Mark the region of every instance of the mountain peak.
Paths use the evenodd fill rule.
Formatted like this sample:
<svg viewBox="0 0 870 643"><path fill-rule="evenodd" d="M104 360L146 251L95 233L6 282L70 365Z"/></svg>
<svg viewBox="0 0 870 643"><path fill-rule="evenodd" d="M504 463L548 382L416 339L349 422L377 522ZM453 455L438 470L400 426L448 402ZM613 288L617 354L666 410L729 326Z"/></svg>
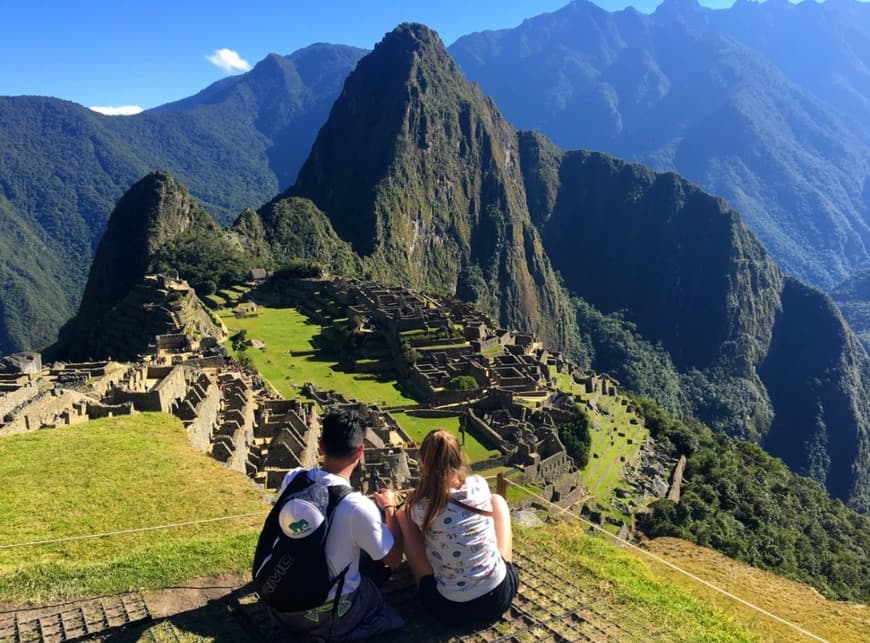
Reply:
<svg viewBox="0 0 870 643"><path fill-rule="evenodd" d="M398 43L411 44L420 48L428 46L436 46L445 47L437 33L427 26L419 23L407 22L399 25L390 32L388 32L379 44L379 46L393 46Z"/></svg>
<svg viewBox="0 0 870 643"><path fill-rule="evenodd" d="M131 287L142 279L152 258L163 244L195 227L217 227L211 218L190 194L188 190L167 171L157 169L138 181L122 196L109 219L105 233L98 247L79 311L79 318L94 319L109 309L127 293Z"/></svg>
<svg viewBox="0 0 870 643"><path fill-rule="evenodd" d="M659 18L665 18L678 19L703 12L708 11L696 0L664 0L656 9L653 15Z"/></svg>

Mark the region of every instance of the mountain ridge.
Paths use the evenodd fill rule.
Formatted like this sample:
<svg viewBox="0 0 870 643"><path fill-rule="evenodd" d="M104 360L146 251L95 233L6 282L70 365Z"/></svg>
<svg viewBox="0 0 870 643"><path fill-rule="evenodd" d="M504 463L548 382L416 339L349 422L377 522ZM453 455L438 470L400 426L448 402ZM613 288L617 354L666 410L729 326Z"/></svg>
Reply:
<svg viewBox="0 0 870 643"><path fill-rule="evenodd" d="M0 253L0 300L20 302L20 309L40 310L39 321L28 325L4 309L0 315L0 353L45 347L61 326L74 315L87 280L88 268L113 207L128 188L154 168L167 168L180 178L220 222L230 223L246 205L264 202L293 180L347 73L364 50L343 46L317 45L283 58L275 75L282 70L299 81L275 96L264 90L258 94L248 74L219 81L191 98L133 116L107 117L69 101L40 97L0 97L0 144L6 152L0 158L0 194L10 205L0 214L11 221L13 208L18 226L26 226L28 235L42 238L50 250L43 259L22 252L13 266L9 255ZM35 288L31 282L60 284L60 288Z"/></svg>
<svg viewBox="0 0 870 643"><path fill-rule="evenodd" d="M866 261L870 241L870 214L865 186L870 167L870 141L864 119L835 108L812 78L822 79L820 72L801 79L794 64L787 65L786 45L801 39L777 22L778 49L762 46L772 30L733 16L744 9L712 10L690 3L665 3L649 16L633 11L608 12L588 2L574 2L559 10L530 19L513 29L473 34L458 39L449 49L465 73L495 99L517 128L539 130L565 149L596 149L664 171L676 171L713 193L725 197L741 214L787 272L818 287L831 288ZM815 5L812 9L828 44L838 32L822 18L843 11ZM852 6L861 33L870 33L870 11ZM811 29L792 17L808 11L796 8L785 11L795 29ZM766 16L780 10L764 5L751 7L751 13Z"/></svg>
<svg viewBox="0 0 870 643"><path fill-rule="evenodd" d="M506 326L531 332L589 366L601 355L644 360L623 384L666 394L678 406L730 434L764 443L799 472L811 475L853 506L867 512L869 492L867 356L828 299L817 291L784 278L761 244L725 202L675 174L661 173L599 153L560 150L541 135L514 132L492 103L462 77L435 33L423 26L404 24L386 37L349 77L294 186L259 209L245 211L227 237L230 244L279 265L299 258L382 281L457 294L479 305ZM220 246L211 223L200 238L166 244L163 263L207 261L196 245ZM792 397L813 406L813 413L787 411ZM812 343L815 352L804 359L799 348ZM209 273L193 266L191 278ZM801 320L815 310L811 327Z"/></svg>

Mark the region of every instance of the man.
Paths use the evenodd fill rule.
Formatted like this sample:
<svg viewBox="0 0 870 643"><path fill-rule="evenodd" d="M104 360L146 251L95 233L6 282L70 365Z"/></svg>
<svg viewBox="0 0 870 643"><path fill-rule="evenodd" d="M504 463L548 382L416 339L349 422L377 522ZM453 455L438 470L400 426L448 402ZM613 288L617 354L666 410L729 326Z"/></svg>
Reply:
<svg viewBox="0 0 870 643"><path fill-rule="evenodd" d="M305 636L315 641L364 639L402 626L403 622L398 613L384 601L379 589L372 580L360 573L360 556L363 551L374 561L381 561L391 567L397 567L402 561L402 535L396 516L396 499L391 489L381 489L373 494L373 501L359 493L354 492L344 498L335 508L325 547L326 558L332 579L348 567L335 616L333 608L336 588L332 589L326 602L319 607L303 612L288 613L271 610L278 635ZM296 475L307 475L314 483L350 486L349 479L361 460L366 427L356 411L333 411L324 416L319 447L324 460L321 468L312 470L294 469L286 475L281 487L282 491Z"/></svg>

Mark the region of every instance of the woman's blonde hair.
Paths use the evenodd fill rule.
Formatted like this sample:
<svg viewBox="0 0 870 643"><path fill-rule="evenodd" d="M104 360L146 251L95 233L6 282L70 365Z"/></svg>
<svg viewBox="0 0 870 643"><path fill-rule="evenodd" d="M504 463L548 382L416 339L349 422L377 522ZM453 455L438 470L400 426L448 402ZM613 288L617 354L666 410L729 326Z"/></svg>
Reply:
<svg viewBox="0 0 870 643"><path fill-rule="evenodd" d="M429 433L422 442L419 454L420 483L412 493L409 502L409 506L426 498L429 502L422 525L422 532L426 531L438 515L446 506L450 496L451 487L464 482L468 472L468 463L455 436L445 430L436 430Z"/></svg>

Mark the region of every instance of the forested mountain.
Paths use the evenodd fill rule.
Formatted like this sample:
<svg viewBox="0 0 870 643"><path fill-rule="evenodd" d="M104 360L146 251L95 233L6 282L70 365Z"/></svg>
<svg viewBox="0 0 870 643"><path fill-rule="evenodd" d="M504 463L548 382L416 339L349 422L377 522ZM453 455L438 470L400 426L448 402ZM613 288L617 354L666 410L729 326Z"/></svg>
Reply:
<svg viewBox="0 0 870 643"><path fill-rule="evenodd" d="M842 312L843 316L856 333L867 351L870 352L870 269L865 268L855 273L833 290L831 296Z"/></svg>
<svg viewBox="0 0 870 643"><path fill-rule="evenodd" d="M684 175L712 193L725 196L764 243L786 272L828 290L867 262L870 146L867 124L870 8L851 0L823 3L739 2L729 10L707 10L692 0L668 0L649 17L631 9L610 13L582 0L555 12L531 18L515 29L473 34L459 39L449 50L467 76L491 94L514 126L542 131L563 148L596 149ZM30 97L0 98L0 196L5 197L0 226L38 239L47 252L21 251L0 257L0 353L45 345L78 302L89 262L115 201L137 178L157 167L170 169L220 222L226 223L251 203L260 203L291 184L346 77L364 51L342 46L314 45L286 57L270 55L247 74L224 79L189 98L131 117L105 117L63 100ZM30 324L27 310L41 311L40 323Z"/></svg>
<svg viewBox="0 0 870 643"><path fill-rule="evenodd" d="M114 205L131 184L154 168L169 168L219 221L230 222L246 205L261 203L292 182L345 78L364 51L344 46L314 45L286 57L270 55L247 74L221 80L193 97L130 117L107 117L70 102L50 98L28 97L0 98L0 244L23 239L30 240L0 255L0 355L24 348L40 348L52 342L59 327L75 313L93 254Z"/></svg>
<svg viewBox="0 0 870 643"><path fill-rule="evenodd" d="M677 171L710 192L725 197L751 227L785 271L821 288L831 288L868 260L870 193L870 138L867 127L870 6L848 0L822 3L740 2L727 11L702 8L693 0L668 0L649 17L631 9L610 13L585 0L577 0L560 10L528 19L515 29L484 32L461 38L449 49L465 74L493 97L514 126L542 131L561 147L599 150L648 164L655 169Z"/></svg>
<svg viewBox="0 0 870 643"><path fill-rule="evenodd" d="M165 171L151 173L133 185L121 199L113 211L96 253L77 315L61 329L57 343L48 351L50 358L58 357L80 361L90 359L94 356L132 358L142 349L130 350L123 346L120 355L110 340L113 334L111 326L119 321L112 314L147 274L171 268L186 273L191 265L195 265L199 273L224 284L240 282L244 277L246 264L241 252L226 233L181 184ZM201 289L205 284L193 282Z"/></svg>
<svg viewBox="0 0 870 643"><path fill-rule="evenodd" d="M625 384L682 413L694 415L731 435L757 440L799 472L814 476L833 494L865 512L870 498L870 442L866 355L830 300L824 294L782 275L761 244L727 204L675 174L663 174L598 153L562 151L540 134L514 132L493 103L462 77L435 33L423 26L405 24L388 34L350 75L293 187L256 211L246 209L223 238L201 216L184 189L162 174L147 178L119 204L91 272L82 312L95 302L115 298L99 281L123 261L124 238L133 238L133 257L141 257L139 235L144 234L150 264L159 260L195 281L208 272L199 265L214 255L226 255L226 266L255 262L276 267L296 259L321 262L335 271L456 294L483 307L507 326L532 331L587 366L618 372ZM125 227L114 220L134 222L131 233L114 234ZM131 215L129 204L138 202L147 212ZM196 220L196 225L154 224Z"/></svg>
<svg viewBox="0 0 870 643"><path fill-rule="evenodd" d="M545 248L568 289L605 313L621 311L646 339L664 346L677 370L692 413L709 424L732 435L757 441L793 468L822 482L835 497L851 498L855 506L868 510L870 485L870 404L867 355L828 296L791 278L784 278L761 244L724 201L707 194L678 175L662 174L595 152L561 152L538 135L523 134L522 161L529 193L539 197L529 202L533 218L540 222Z"/></svg>

